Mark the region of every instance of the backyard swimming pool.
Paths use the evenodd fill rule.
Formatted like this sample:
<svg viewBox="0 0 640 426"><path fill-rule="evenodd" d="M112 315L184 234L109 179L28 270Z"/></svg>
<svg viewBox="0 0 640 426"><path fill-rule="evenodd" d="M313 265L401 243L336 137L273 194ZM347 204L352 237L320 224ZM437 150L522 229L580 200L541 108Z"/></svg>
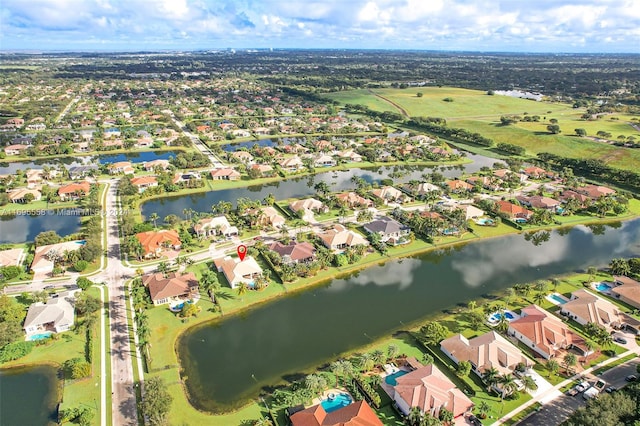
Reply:
<svg viewBox="0 0 640 426"><path fill-rule="evenodd" d="M409 373L406 371L400 370L392 374L387 375L385 378L385 382L389 385L393 386L397 385L397 378Z"/></svg>
<svg viewBox="0 0 640 426"><path fill-rule="evenodd" d="M45 331L45 332L34 334L27 337L27 341L33 341L42 340L51 337L52 334L54 334L50 331Z"/></svg>
<svg viewBox="0 0 640 426"><path fill-rule="evenodd" d="M600 292L606 292L610 291L612 287L608 284L604 282L600 282L595 285L596 290Z"/></svg>
<svg viewBox="0 0 640 426"><path fill-rule="evenodd" d="M324 400L322 400L321 405L326 412L329 413L350 405L353 401L350 395L345 393L341 393L334 395L332 399L330 394L328 398Z"/></svg>
<svg viewBox="0 0 640 426"><path fill-rule="evenodd" d="M490 218L481 218L476 220L476 224L484 226L489 226L494 224L494 220Z"/></svg>
<svg viewBox="0 0 640 426"><path fill-rule="evenodd" d="M488 317L488 322L491 324L495 324L499 323L502 315L510 322L520 317L516 313L507 310L503 313L499 312L495 312Z"/></svg>
<svg viewBox="0 0 640 426"><path fill-rule="evenodd" d="M558 294L557 293L553 293L548 296L548 297L552 302L553 303L561 305L567 303L567 300Z"/></svg>

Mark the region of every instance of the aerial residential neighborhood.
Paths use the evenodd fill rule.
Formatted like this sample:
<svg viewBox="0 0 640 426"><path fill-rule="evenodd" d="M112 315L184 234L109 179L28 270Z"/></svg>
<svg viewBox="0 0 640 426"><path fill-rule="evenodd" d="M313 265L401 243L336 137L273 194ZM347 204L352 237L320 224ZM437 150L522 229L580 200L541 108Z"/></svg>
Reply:
<svg viewBox="0 0 640 426"><path fill-rule="evenodd" d="M255 2L203 1L57 2L2 2L0 98L0 424L310 426L618 425L640 423L640 138L638 17L630 3L573 1L487 5L477 1L425 2Z"/></svg>

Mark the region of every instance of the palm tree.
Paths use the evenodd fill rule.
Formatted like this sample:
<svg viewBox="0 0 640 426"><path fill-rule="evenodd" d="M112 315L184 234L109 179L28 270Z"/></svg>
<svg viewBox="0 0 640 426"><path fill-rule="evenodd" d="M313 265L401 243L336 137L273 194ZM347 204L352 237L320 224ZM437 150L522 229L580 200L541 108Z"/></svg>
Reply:
<svg viewBox="0 0 640 426"><path fill-rule="evenodd" d="M247 283L243 281L239 283L237 287L237 294L240 296L244 295L249 289L249 287Z"/></svg>
<svg viewBox="0 0 640 426"><path fill-rule="evenodd" d="M523 391L531 391L535 390L539 387L538 386L535 381L531 376L527 375L526 375L522 377L521 381L524 387Z"/></svg>
<svg viewBox="0 0 640 426"><path fill-rule="evenodd" d="M385 361L385 355L383 351L379 349L376 349L372 354L372 358L375 364L378 365L382 365Z"/></svg>
<svg viewBox="0 0 640 426"><path fill-rule="evenodd" d="M584 345L587 353L587 355L585 355L585 362L588 358L588 354L591 353L592 353L597 350L598 346L596 343L590 340L586 340Z"/></svg>
<svg viewBox="0 0 640 426"><path fill-rule="evenodd" d="M491 407L490 406L487 402L483 400L480 403L477 407L479 414L481 418L486 418L489 412Z"/></svg>
<svg viewBox="0 0 640 426"><path fill-rule="evenodd" d="M477 307L477 302L474 300L473 300L468 303L467 308L471 311L475 310Z"/></svg>
<svg viewBox="0 0 640 426"><path fill-rule="evenodd" d="M622 258L616 258L610 262L609 266L613 275L622 275L626 276L630 275L630 268L628 263L626 259Z"/></svg>
<svg viewBox="0 0 640 426"><path fill-rule="evenodd" d="M305 388L312 392L313 393L317 393L320 387L320 377L314 374L310 374L305 377L304 382Z"/></svg>
<svg viewBox="0 0 640 426"><path fill-rule="evenodd" d="M545 292L547 288L547 283L543 281L540 281L535 284L534 289L539 292Z"/></svg>
<svg viewBox="0 0 640 426"><path fill-rule="evenodd" d="M509 396L513 394L517 391L518 387L517 383L514 376L510 373L508 374L500 375L498 379L498 383L499 383L502 390L501 395L501 400L503 400L505 396Z"/></svg>
<svg viewBox="0 0 640 426"><path fill-rule="evenodd" d="M545 293L541 292L539 292L534 295L533 300L535 304L539 305L544 301L546 296Z"/></svg>
<svg viewBox="0 0 640 426"><path fill-rule="evenodd" d="M549 372L549 375L553 374L557 374L558 371L560 367L559 363L556 360L552 359L546 362L546 368Z"/></svg>
<svg viewBox="0 0 640 426"><path fill-rule="evenodd" d="M150 214L149 218L153 223L154 228L157 229L157 220L159 219L159 215L158 214L154 212L155 213L151 213L151 216Z"/></svg>
<svg viewBox="0 0 640 426"><path fill-rule="evenodd" d="M273 422L269 419L264 417L257 420L253 423L253 426L273 426Z"/></svg>
<svg viewBox="0 0 640 426"><path fill-rule="evenodd" d="M392 360L396 358L399 354L399 350L398 346L394 344L390 344L387 348L387 354L388 358Z"/></svg>
<svg viewBox="0 0 640 426"><path fill-rule="evenodd" d="M419 426L421 422L422 417L422 413L418 407L412 407L407 417L407 419L409 423L409 425L414 426Z"/></svg>
<svg viewBox="0 0 640 426"><path fill-rule="evenodd" d="M573 371L573 367L577 364L577 356L571 353L567 353L564 357L562 362L567 374L570 375L570 371Z"/></svg>
<svg viewBox="0 0 640 426"><path fill-rule="evenodd" d="M374 364L374 362L372 354L365 352L360 357L359 362L359 366L363 372L369 371L373 368Z"/></svg>
<svg viewBox="0 0 640 426"><path fill-rule="evenodd" d="M163 261L161 261L157 266L157 271L160 272L164 274L168 271L168 266L167 262Z"/></svg>
<svg viewBox="0 0 640 426"><path fill-rule="evenodd" d="M344 364L340 361L335 361L330 364L330 371L335 375L336 379L336 388L339 384L339 377L345 374Z"/></svg>
<svg viewBox="0 0 640 426"><path fill-rule="evenodd" d="M452 412L447 409L443 407L442 407L439 412L438 418L442 423L447 424L451 424L451 421L452 423L454 417Z"/></svg>
<svg viewBox="0 0 640 426"><path fill-rule="evenodd" d="M382 378L380 375L376 374L375 374L371 376L369 380L369 384L375 389L379 387L382 383Z"/></svg>
<svg viewBox="0 0 640 426"><path fill-rule="evenodd" d="M500 374L499 372L496 368L492 367L488 369L487 369L482 376L482 379L488 387L489 388L493 387L494 386L499 382L499 378Z"/></svg>

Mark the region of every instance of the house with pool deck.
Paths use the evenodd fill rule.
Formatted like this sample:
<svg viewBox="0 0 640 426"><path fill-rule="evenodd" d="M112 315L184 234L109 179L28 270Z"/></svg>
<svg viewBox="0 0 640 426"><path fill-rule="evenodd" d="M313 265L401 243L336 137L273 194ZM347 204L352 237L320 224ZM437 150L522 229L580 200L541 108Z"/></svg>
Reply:
<svg viewBox="0 0 640 426"><path fill-rule="evenodd" d="M156 306L164 304L169 304L173 302L178 303L182 301L189 300L199 295L199 286L196 276L191 272L184 274L180 274L176 272L171 272L166 275L162 273L154 273L142 275L142 284L148 288L152 302Z"/></svg>
<svg viewBox="0 0 640 426"><path fill-rule="evenodd" d="M53 332L57 333L67 331L74 325L75 315L74 304L76 291L59 293L54 297L49 298L46 303L36 302L29 307L23 326L23 328L28 337L31 335L44 332Z"/></svg>
<svg viewBox="0 0 640 426"><path fill-rule="evenodd" d="M334 411L328 412L323 408L322 403L290 414L290 421L292 426L383 426L383 424L365 400L361 400L350 404Z"/></svg>
<svg viewBox="0 0 640 426"><path fill-rule="evenodd" d="M463 416L473 408L473 402L460 390L433 364L424 366L413 357L407 357L406 366L410 371L393 379L396 383L391 387L390 396L403 414L408 415L413 407L418 407L423 414L427 413L438 419L441 409L445 408L453 413L454 419ZM391 383L386 382L389 386Z"/></svg>
<svg viewBox="0 0 640 426"><path fill-rule="evenodd" d="M566 350L572 348L576 349L585 356L593 352L587 350L584 339L574 332L563 322L559 318L536 305L531 305L522 309L519 318L509 323L508 334L514 337L532 349L546 360L558 356Z"/></svg>
<svg viewBox="0 0 640 426"><path fill-rule="evenodd" d="M461 334L454 335L444 340L440 343L441 350L452 360L457 364L463 361L467 361L471 363L473 372L481 378L486 371L492 368L496 369L500 374L510 374L514 372L518 364L522 363L528 366L532 366L533 362L523 355L521 351L494 330L470 339L468 339Z"/></svg>
<svg viewBox="0 0 640 426"><path fill-rule="evenodd" d="M569 301L561 306L561 314L567 316L582 325L593 323L604 327L610 330L626 329L636 334L640 334L640 321L625 313L612 303L586 290L580 289L572 293Z"/></svg>
<svg viewBox="0 0 640 426"><path fill-rule="evenodd" d="M255 279L263 273L262 269L252 256L246 256L242 262L239 258L233 258L229 256L225 256L227 257L214 259L214 263L218 272L223 272L232 289L237 288L242 281L252 287Z"/></svg>
<svg viewBox="0 0 640 426"><path fill-rule="evenodd" d="M625 276L614 276L614 285L610 290L613 296L634 307L640 309L640 282Z"/></svg>

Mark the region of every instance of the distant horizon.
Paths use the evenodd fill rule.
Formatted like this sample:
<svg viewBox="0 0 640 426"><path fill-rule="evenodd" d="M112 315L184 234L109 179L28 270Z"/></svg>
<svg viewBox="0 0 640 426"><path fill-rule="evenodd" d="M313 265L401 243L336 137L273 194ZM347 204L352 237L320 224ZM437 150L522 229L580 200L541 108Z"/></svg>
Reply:
<svg viewBox="0 0 640 426"><path fill-rule="evenodd" d="M236 49L305 49L404 50L466 52L640 54L640 10L636 0L538 0L534 3L506 0L322 0L1 0L2 51L78 52L185 51Z"/></svg>
<svg viewBox="0 0 640 426"><path fill-rule="evenodd" d="M225 47L223 48L171 48L118 50L102 49L34 49L0 49L0 55L15 54L30 54L34 55L45 54L101 53L108 54L151 54L174 53L243 53L266 52L307 51L318 51L373 52L377 51L386 52L446 53L455 54L465 53L470 54L494 54L517 55L593 55L604 56L609 55L640 56L640 52L622 51L613 51L609 52L599 51L518 51L496 50L469 50L402 48L356 48L328 47L322 48L292 47Z"/></svg>

